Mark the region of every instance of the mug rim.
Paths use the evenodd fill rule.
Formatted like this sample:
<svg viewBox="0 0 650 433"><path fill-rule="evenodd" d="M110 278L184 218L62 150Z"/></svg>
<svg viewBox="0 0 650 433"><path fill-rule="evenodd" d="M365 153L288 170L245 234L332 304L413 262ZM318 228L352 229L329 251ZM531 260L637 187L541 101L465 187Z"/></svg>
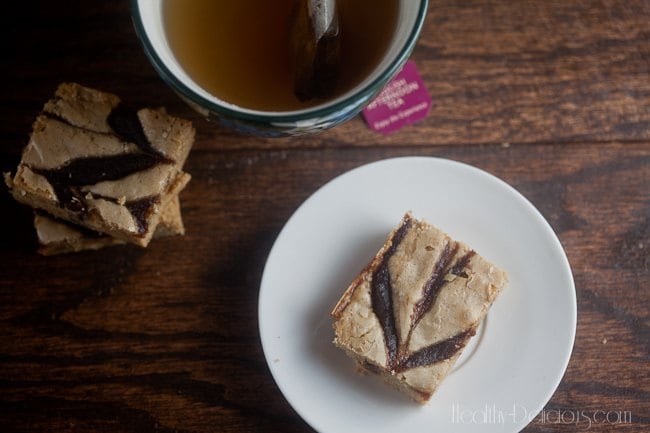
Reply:
<svg viewBox="0 0 650 433"><path fill-rule="evenodd" d="M233 109L204 97L193 90L173 74L158 54L145 29L140 11L141 0L130 0L132 21L137 35L151 64L166 84L198 106L218 115L233 118L256 122L295 123L329 116L350 107L369 100L395 75L411 54L423 26L429 0L421 0L414 24L402 47L400 47L396 56L378 76L352 93L338 101L324 106L318 106L292 111L267 112L259 110L253 110L241 107L244 111Z"/></svg>

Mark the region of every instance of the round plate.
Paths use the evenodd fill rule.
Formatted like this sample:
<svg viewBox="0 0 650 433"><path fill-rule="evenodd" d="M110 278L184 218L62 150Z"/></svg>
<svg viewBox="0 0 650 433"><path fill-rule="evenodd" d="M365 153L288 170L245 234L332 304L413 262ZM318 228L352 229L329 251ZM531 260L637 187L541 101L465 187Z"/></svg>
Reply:
<svg viewBox="0 0 650 433"><path fill-rule="evenodd" d="M332 180L310 197L291 217L279 235L267 259L259 295L259 327L265 356L274 379L288 401L304 420L319 432L351 432L443 431L448 433L470 431L518 432L534 419L551 397L564 373L573 347L576 325L576 295L570 267L562 246L549 224L530 202L508 184L479 169L457 162L436 158L414 157L384 160L357 168ZM386 385L378 377L357 375L353 361L332 344L333 334L329 312L357 273L366 265L407 210L464 242L508 273L511 280L492 307L478 335L426 406L421 406Z"/></svg>

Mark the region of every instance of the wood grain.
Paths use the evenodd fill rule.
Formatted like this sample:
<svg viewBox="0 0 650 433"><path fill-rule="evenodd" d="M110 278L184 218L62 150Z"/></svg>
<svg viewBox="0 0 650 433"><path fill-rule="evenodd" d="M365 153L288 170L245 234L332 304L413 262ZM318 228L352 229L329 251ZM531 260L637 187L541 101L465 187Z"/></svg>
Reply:
<svg viewBox="0 0 650 433"><path fill-rule="evenodd" d="M650 25L650 1L432 1L423 34L413 56L435 101L434 109L423 122L386 137L374 133L358 118L317 136L275 140L244 137L203 120L182 103L155 74L141 50L130 23L128 2L73 2L24 1L16 4L16 11L4 16L6 54L0 58L0 116L0 170L14 170L36 114L60 81L75 81L116 93L136 106L166 106L171 113L193 119L199 135L185 168L194 177L181 197L187 233L183 238L157 239L145 250L126 245L89 253L42 258L35 254L30 210L15 203L4 189L0 190L0 413L0 432L245 432L312 432L284 399L266 367L258 335L257 293L265 260L276 236L293 211L320 186L345 171L382 158L413 155L437 156L470 163L503 179L529 198L557 232L571 262L577 290L578 326L574 351L564 379L545 408L548 419L535 418L524 433L585 431L586 424L553 423L553 412L629 411L630 423L592 424L590 432L645 432L650 430L650 315Z"/></svg>
<svg viewBox="0 0 650 433"><path fill-rule="evenodd" d="M547 146L406 148L378 150L369 155L366 149L325 149L317 150L226 153L200 150L192 153L186 169L195 176L182 198L188 233L183 239L156 240L148 250L126 246L80 255L42 258L20 248L21 239L8 240L9 229L2 230L3 277L0 294L2 369L0 375L3 402L4 422L19 431L33 431L60 423L60 431L74 431L79 425L92 429L109 427L115 431L150 431L156 425L169 431L274 431L281 425L284 431L308 430L282 399L264 364L257 334L256 299L263 263L273 241L288 216L313 190L343 171L374 160L403 155L430 155L450 158L476 165L510 182L540 208L562 240L574 271L579 303L578 335L571 365L550 407L586 410L630 410L638 426L647 425L648 382L639 383L639 372L647 371L648 343L648 257L650 196L637 194L647 190L650 174L650 146L633 144ZM11 214L24 212L4 195L3 201ZM533 426L525 431L565 431Z"/></svg>
<svg viewBox="0 0 650 433"><path fill-rule="evenodd" d="M650 4L647 0L551 1L496 1L476 0L461 2L432 0L420 39L413 56L434 100L434 106L429 116L416 127L406 129L398 135L383 137L368 130L360 116L314 139L259 139L247 138L204 122L178 99L154 72L141 49L130 21L128 2L90 2L71 0L64 9L53 2L33 1L19 2L17 12L6 18L8 31L12 36L8 55L1 58L3 103L0 112L5 120L0 127L0 133L15 140L15 150L19 148L32 119L60 81L71 80L117 93L137 106L161 105L202 125L197 146L222 149L339 146L373 146L455 144L641 141L650 140L650 36Z"/></svg>

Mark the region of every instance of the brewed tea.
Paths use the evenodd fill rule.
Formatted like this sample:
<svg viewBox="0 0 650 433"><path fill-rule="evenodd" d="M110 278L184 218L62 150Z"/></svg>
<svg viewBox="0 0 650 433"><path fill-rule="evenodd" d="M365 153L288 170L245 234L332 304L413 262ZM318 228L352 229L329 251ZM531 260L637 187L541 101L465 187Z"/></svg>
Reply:
<svg viewBox="0 0 650 433"><path fill-rule="evenodd" d="M318 99L301 102L294 94L293 76L291 68L289 33L291 15L297 0L164 0L165 28L170 47L181 65L192 79L208 92L225 101L245 108L268 111L284 111L300 109L324 102ZM368 76L381 60L393 36L399 12L399 0L337 0L340 25L340 72L333 98L348 91Z"/></svg>

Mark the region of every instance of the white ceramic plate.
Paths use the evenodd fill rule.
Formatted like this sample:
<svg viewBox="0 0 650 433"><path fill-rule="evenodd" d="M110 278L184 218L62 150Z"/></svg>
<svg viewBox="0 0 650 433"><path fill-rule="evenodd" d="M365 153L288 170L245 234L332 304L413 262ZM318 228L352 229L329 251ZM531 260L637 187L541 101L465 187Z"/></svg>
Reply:
<svg viewBox="0 0 650 433"><path fill-rule="evenodd" d="M576 327L576 297L571 271L561 244L548 223L529 201L507 184L482 170L457 162L437 158L416 157L384 160L357 168L332 180L310 197L292 216L277 238L267 260L259 295L259 325L264 352L273 377L287 400L305 421L319 432L465 432L469 431L518 432L536 418L561 381L572 351ZM384 384L377 377L356 375L353 361L331 343L333 335L329 313L353 277L365 266L407 210L470 245L481 255L509 272L510 282L494 304L478 336L426 406L417 405Z"/></svg>

